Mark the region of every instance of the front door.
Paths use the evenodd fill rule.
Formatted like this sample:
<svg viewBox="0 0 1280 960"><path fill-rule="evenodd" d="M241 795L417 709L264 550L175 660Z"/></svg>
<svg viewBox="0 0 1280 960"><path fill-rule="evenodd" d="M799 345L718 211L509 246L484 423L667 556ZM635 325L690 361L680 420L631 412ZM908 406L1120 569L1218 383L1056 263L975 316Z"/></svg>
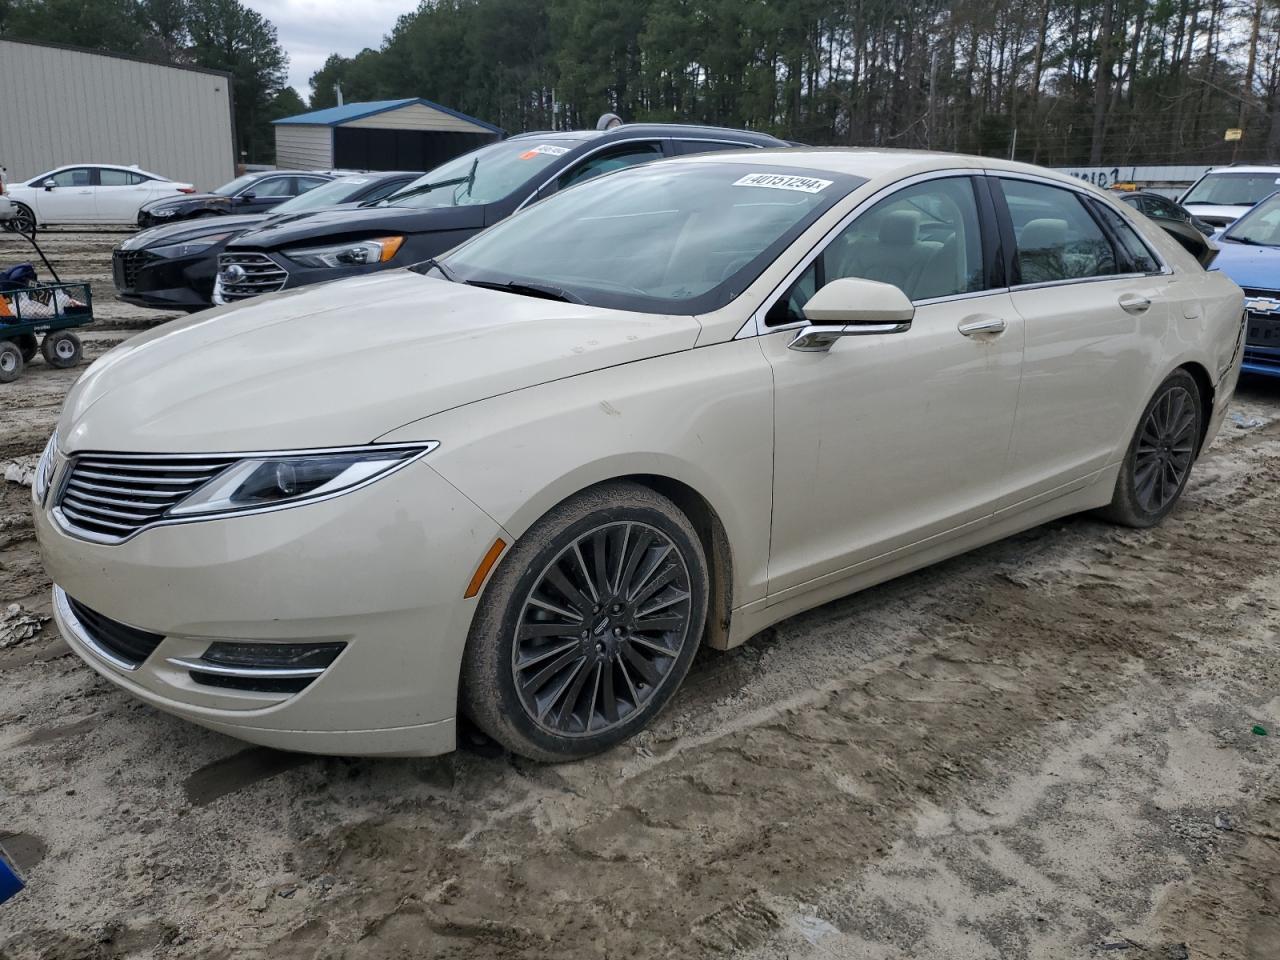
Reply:
<svg viewBox="0 0 1280 960"><path fill-rule="evenodd" d="M921 541L944 537L985 524L1005 490L1005 464L1014 418L1022 360L1023 324L992 265L995 222L972 177L949 175L901 188L859 215L825 246L767 313L767 324L781 328L760 338L775 378L775 470L769 594L775 602ZM789 350L807 299L828 281L849 275L899 285L917 307L907 332L840 338L823 354Z"/></svg>
<svg viewBox="0 0 1280 960"><path fill-rule="evenodd" d="M59 171L50 178L54 184L53 189L44 189L43 180L37 183L37 187L41 192L38 199L39 209L39 218L42 223L82 223L97 222L99 218L96 208L94 178L94 171L87 167L75 167Z"/></svg>

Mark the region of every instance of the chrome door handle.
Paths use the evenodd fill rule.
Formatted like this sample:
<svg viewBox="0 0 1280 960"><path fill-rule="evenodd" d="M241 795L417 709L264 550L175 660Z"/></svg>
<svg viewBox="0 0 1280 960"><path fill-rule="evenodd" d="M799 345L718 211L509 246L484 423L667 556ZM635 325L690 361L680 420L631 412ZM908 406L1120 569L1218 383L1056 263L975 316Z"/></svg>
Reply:
<svg viewBox="0 0 1280 960"><path fill-rule="evenodd" d="M1133 314L1141 314L1150 308L1152 301L1148 298L1132 294L1125 294L1120 297L1118 302L1120 307L1128 313Z"/></svg>
<svg viewBox="0 0 1280 960"><path fill-rule="evenodd" d="M957 328L960 333L967 337L972 337L982 335L998 336L1006 330L1007 324L1004 319L996 317L975 317L960 322Z"/></svg>

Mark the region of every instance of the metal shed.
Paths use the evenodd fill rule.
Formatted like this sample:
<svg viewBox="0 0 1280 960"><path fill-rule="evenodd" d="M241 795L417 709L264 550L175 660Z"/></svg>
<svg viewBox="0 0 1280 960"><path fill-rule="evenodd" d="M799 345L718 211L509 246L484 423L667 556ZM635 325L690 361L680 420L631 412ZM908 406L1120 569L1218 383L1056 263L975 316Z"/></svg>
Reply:
<svg viewBox="0 0 1280 960"><path fill-rule="evenodd" d="M235 177L235 148L230 75L224 72L169 64L128 56L44 43L0 39L0 165L6 166L10 182L29 179L57 166L73 163L109 163L135 166L209 190Z"/></svg>
<svg viewBox="0 0 1280 960"><path fill-rule="evenodd" d="M275 121L276 163L280 168L384 170L428 170L451 158L502 137L502 129L420 97L394 100L350 103Z"/></svg>

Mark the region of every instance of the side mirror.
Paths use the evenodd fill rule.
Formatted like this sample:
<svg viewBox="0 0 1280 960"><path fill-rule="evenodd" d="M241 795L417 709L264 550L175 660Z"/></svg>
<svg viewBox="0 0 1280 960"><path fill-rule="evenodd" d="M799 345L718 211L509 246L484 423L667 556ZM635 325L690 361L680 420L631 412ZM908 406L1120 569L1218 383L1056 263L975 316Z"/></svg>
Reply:
<svg viewBox="0 0 1280 960"><path fill-rule="evenodd" d="M250 201L255 200L256 196L254 192L247 192L239 195L236 199L243 201Z"/></svg>
<svg viewBox="0 0 1280 960"><path fill-rule="evenodd" d="M858 278L841 278L826 284L809 299L802 311L809 325L803 328L789 344L789 349L805 352L826 352L840 337L898 333L909 331L914 315L914 307L901 289L890 284Z"/></svg>
<svg viewBox="0 0 1280 960"><path fill-rule="evenodd" d="M53 190L56 186L56 181L52 178L46 178L42 183L43 188L47 191Z"/></svg>

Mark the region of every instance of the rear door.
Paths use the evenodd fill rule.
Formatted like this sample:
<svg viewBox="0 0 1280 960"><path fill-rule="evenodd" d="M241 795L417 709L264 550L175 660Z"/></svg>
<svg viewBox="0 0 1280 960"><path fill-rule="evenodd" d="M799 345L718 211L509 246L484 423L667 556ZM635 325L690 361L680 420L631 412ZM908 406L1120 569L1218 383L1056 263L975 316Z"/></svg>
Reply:
<svg viewBox="0 0 1280 960"><path fill-rule="evenodd" d="M1047 500L1083 486L1100 470L1120 457L1152 387L1153 367L1160 355L1158 346L1169 319L1164 267L1119 215L1081 190L1027 176L1003 174L989 177L1010 252L1011 298L1025 328L1025 355L1009 462L1012 492L1001 508ZM1118 223L1128 234L1120 237Z"/></svg>
<svg viewBox="0 0 1280 960"><path fill-rule="evenodd" d="M1004 286L994 212L981 177L963 173L933 176L893 189L837 232L789 282L781 296L767 309L761 345L773 368L775 383L775 488L768 593L776 602L926 541L935 542L987 523L1004 491L1005 464L1014 418L1022 360L1022 322ZM804 322L803 305L823 285L840 277L859 277L897 285L916 305L909 331L839 338L826 353L795 352L788 346Z"/></svg>
<svg viewBox="0 0 1280 960"><path fill-rule="evenodd" d="M151 185L154 181L132 171L110 168L98 168L98 183L95 194L98 219L107 222L135 222L139 209L152 195Z"/></svg>

